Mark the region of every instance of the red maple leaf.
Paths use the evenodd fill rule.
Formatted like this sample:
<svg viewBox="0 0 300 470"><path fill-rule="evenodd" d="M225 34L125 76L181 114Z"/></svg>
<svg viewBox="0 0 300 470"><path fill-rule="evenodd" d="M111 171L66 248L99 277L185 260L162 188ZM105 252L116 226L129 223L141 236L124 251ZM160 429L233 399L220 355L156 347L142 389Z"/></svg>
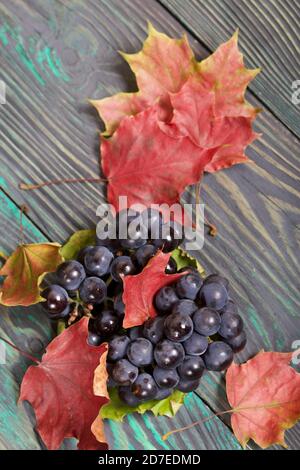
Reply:
<svg viewBox="0 0 300 470"><path fill-rule="evenodd" d="M185 273L169 274L165 274L165 268L169 260L171 253L158 252L148 263L141 273L136 275L129 275L124 277L123 286L123 300L125 304L125 317L123 321L123 328L130 328L134 326L142 325L148 318L154 318L157 314L153 304L154 296L159 289L174 282Z"/></svg>
<svg viewBox="0 0 300 470"><path fill-rule="evenodd" d="M285 430L293 426L300 417L300 375L289 364L294 353L262 352L242 365L232 364L226 373L226 388L228 400L233 410L231 422L234 433L241 444L245 447L249 439L253 439L260 447L265 448L273 444L277 443L285 446L284 437Z"/></svg>
<svg viewBox="0 0 300 470"><path fill-rule="evenodd" d="M21 387L20 400L28 400L34 408L37 420L37 430L48 449L58 449L64 438L73 437L79 439L78 448L83 450L100 449L107 449L107 444L98 442L91 431L91 427L99 412L100 407L108 401L106 397L94 395L93 390L94 372L99 363L100 356L106 351L106 346L92 347L87 344L88 324L88 319L84 318L65 330L49 344L40 364L29 368L24 376Z"/></svg>
<svg viewBox="0 0 300 470"><path fill-rule="evenodd" d="M128 206L135 204L142 204L148 207L152 204L172 204L178 202L181 194L187 185L195 183L201 178L204 168L212 159L215 149L203 149L193 143L190 139L185 137L175 138L171 137L161 130L157 118L157 107L151 107L135 116L124 118L114 135L109 140L102 138L101 144L102 166L105 175L108 180L108 200L117 210L119 205L119 197L126 195L128 199Z"/></svg>

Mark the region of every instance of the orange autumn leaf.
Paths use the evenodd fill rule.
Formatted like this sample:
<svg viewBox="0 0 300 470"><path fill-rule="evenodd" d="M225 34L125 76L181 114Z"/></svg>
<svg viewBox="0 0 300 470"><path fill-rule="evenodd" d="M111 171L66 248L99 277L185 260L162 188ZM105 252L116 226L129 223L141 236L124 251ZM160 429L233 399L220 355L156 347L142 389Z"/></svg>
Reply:
<svg viewBox="0 0 300 470"><path fill-rule="evenodd" d="M6 306L28 306L40 302L41 298L39 290L39 285L43 274L54 271L59 264L63 261L60 251L61 246L56 243L40 243L38 244L29 244L19 246L7 260L5 264L0 271L0 276L6 276L0 292L0 303Z"/></svg>
<svg viewBox="0 0 300 470"><path fill-rule="evenodd" d="M231 424L235 435L244 448L249 439L253 439L260 447L265 448L273 444L279 444L286 446L284 439L285 430L291 428L300 418L300 375L289 365L292 359L293 353L266 352L262 351L242 365L232 364L229 368L226 375L226 386L227 396L232 409Z"/></svg>

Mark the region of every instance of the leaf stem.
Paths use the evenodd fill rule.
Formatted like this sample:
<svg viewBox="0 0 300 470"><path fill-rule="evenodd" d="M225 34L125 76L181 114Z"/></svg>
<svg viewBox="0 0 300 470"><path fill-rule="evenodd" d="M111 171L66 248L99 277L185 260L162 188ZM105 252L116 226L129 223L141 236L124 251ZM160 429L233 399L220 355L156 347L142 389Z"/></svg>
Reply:
<svg viewBox="0 0 300 470"><path fill-rule="evenodd" d="M0 335L0 340L1 340L10 346L14 349L18 351L20 354L29 359L33 362L40 364L40 361L33 356L26 352L22 350L13 344L13 343L6 339L1 336Z"/></svg>
<svg viewBox="0 0 300 470"><path fill-rule="evenodd" d="M61 179L51 180L37 184L33 184L19 183L19 189L26 191L39 189L46 186L65 184L76 183L105 183L109 181L104 178L68 178L66 179Z"/></svg>

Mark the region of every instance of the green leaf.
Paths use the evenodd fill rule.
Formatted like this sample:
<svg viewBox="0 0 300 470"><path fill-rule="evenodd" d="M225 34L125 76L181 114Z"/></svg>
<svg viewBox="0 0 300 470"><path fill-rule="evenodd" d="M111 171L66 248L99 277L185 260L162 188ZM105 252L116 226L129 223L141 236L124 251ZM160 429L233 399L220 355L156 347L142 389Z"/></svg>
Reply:
<svg viewBox="0 0 300 470"><path fill-rule="evenodd" d="M100 416L104 419L111 419L115 421L123 421L123 418L128 414L136 412L143 414L147 411L152 411L155 416L161 416L174 417L176 413L184 401L185 393L178 391L174 391L172 395L165 399L161 400L152 400L135 407L131 407L122 402L118 396L116 387L109 390L110 402L102 406L100 410Z"/></svg>
<svg viewBox="0 0 300 470"><path fill-rule="evenodd" d="M76 259L79 251L87 246L91 245L95 245L96 241L96 231L93 229L82 230L78 231L73 234L62 248L61 247L60 253L65 260Z"/></svg>
<svg viewBox="0 0 300 470"><path fill-rule="evenodd" d="M178 270L184 267L189 266L195 267L203 277L205 275L205 271L204 269L196 258L192 257L189 253L183 250L182 248L178 247L172 253L172 258L174 258L177 264L177 268Z"/></svg>

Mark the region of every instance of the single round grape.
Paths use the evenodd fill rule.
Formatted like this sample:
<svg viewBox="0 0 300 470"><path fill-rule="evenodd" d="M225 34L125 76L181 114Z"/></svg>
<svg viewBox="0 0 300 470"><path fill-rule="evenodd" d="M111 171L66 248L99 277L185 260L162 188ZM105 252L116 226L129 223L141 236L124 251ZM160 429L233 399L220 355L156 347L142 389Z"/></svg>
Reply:
<svg viewBox="0 0 300 470"><path fill-rule="evenodd" d="M44 289L41 295L46 300L40 303L46 311L53 316L62 314L68 305L68 293L64 288L59 285L54 284Z"/></svg>
<svg viewBox="0 0 300 470"><path fill-rule="evenodd" d="M221 284L214 282L204 283L199 292L199 299L202 304L208 307L217 310L222 310L227 303L228 299L228 294L226 288Z"/></svg>
<svg viewBox="0 0 300 470"><path fill-rule="evenodd" d="M176 369L164 369L157 366L155 366L153 370L153 376L159 388L175 388L179 380L179 376Z"/></svg>
<svg viewBox="0 0 300 470"><path fill-rule="evenodd" d="M148 234L148 238L153 240L156 239L161 238L163 220L161 212L154 208L149 208L147 209L141 213L141 219L143 224L147 229Z"/></svg>
<svg viewBox="0 0 300 470"><path fill-rule="evenodd" d="M116 314L120 317L123 317L125 313L125 305L122 299L122 292L121 292L115 296L114 301L114 310Z"/></svg>
<svg viewBox="0 0 300 470"><path fill-rule="evenodd" d="M156 318L151 318L147 320L144 324L143 329L143 336L149 340L154 344L156 344L163 338L163 334L164 318L162 317L154 317Z"/></svg>
<svg viewBox="0 0 300 470"><path fill-rule="evenodd" d="M185 354L184 349L181 343L176 343L166 339L161 340L155 347L154 352L154 357L156 362L159 367L166 369L173 369L179 366L183 361Z"/></svg>
<svg viewBox="0 0 300 470"><path fill-rule="evenodd" d="M164 332L167 338L172 341L179 342L183 342L191 336L193 332L193 322L190 316L185 314L177 313L172 313L166 317L164 324Z"/></svg>
<svg viewBox="0 0 300 470"><path fill-rule="evenodd" d="M99 276L99 277L103 276L109 272L110 265L113 259L114 259L114 255L109 250L109 249L104 246L97 246L87 251L84 257L84 265L87 271L90 275Z"/></svg>
<svg viewBox="0 0 300 470"><path fill-rule="evenodd" d="M130 340L128 336L123 335L121 336L117 336L110 340L108 345L108 349L107 360L112 362L116 362L117 361L124 358L126 354L127 348L130 342Z"/></svg>
<svg viewBox="0 0 300 470"><path fill-rule="evenodd" d="M195 300L202 284L202 280L199 274L195 273L188 273L184 275L177 281L176 286L176 292L179 298L189 299L191 300Z"/></svg>
<svg viewBox="0 0 300 470"><path fill-rule="evenodd" d="M122 282L122 278L123 276L135 274L136 270L136 269L133 262L129 256L120 256L116 258L115 258L111 264L110 269L111 275L114 280L118 282Z"/></svg>
<svg viewBox="0 0 300 470"><path fill-rule="evenodd" d="M96 346L96 347L102 344L103 340L103 338L99 335L96 333L92 331L89 331L87 341L88 345L92 346Z"/></svg>
<svg viewBox="0 0 300 470"><path fill-rule="evenodd" d="M145 245L138 248L135 254L135 259L137 264L140 268L144 268L147 264L150 259L154 256L157 251L156 247L153 247L155 246L149 244L145 244Z"/></svg>
<svg viewBox="0 0 300 470"><path fill-rule="evenodd" d="M215 273L206 277L204 281L204 284L209 284L207 283L215 282L221 284L225 287L226 290L228 290L229 286L229 281L224 277L216 273Z"/></svg>
<svg viewBox="0 0 300 470"><path fill-rule="evenodd" d="M235 337L240 334L243 328L243 321L240 315L229 310L228 309L221 317L221 322L219 330L219 334L225 339L230 339Z"/></svg>
<svg viewBox="0 0 300 470"><path fill-rule="evenodd" d="M165 269L165 273L168 274L175 274L177 271L177 264L174 258L172 257L170 257L170 258L167 265Z"/></svg>
<svg viewBox="0 0 300 470"><path fill-rule="evenodd" d="M150 374L146 373L141 373L137 378L133 384L131 389L132 389L133 394L139 399L143 401L145 401L153 399L156 395L158 391L158 388L153 378Z"/></svg>
<svg viewBox="0 0 300 470"><path fill-rule="evenodd" d="M95 248L92 246L87 246L80 250L77 256L77 260L80 264L84 265L84 258L87 253L92 249Z"/></svg>
<svg viewBox="0 0 300 470"><path fill-rule="evenodd" d="M153 348L152 344L148 339L144 338L139 338L129 343L127 350L127 356L130 361L135 365L139 367L148 365L153 362Z"/></svg>
<svg viewBox="0 0 300 470"><path fill-rule="evenodd" d="M205 365L203 359L199 356L185 356L183 363L178 367L178 373L181 379L186 380L195 380L200 379L205 369Z"/></svg>
<svg viewBox="0 0 300 470"><path fill-rule="evenodd" d="M223 371L229 367L233 360L233 351L231 347L227 344L221 341L217 341L209 344L208 348L203 356L206 367L208 370L217 371Z"/></svg>
<svg viewBox="0 0 300 470"><path fill-rule="evenodd" d="M126 359L122 359L115 363L111 370L111 376L114 381L119 385L122 385L127 386L133 384L136 379L138 375L138 368L132 364Z"/></svg>
<svg viewBox="0 0 300 470"><path fill-rule="evenodd" d="M107 294L107 287L104 281L97 277L92 276L85 279L81 285L79 289L79 295L82 301L87 304L93 304L97 303L98 304L102 302L105 298Z"/></svg>
<svg viewBox="0 0 300 470"><path fill-rule="evenodd" d="M178 383L176 388L180 391L184 393L192 392L198 388L200 381L199 379L195 380L188 380L180 379Z"/></svg>
<svg viewBox="0 0 300 470"><path fill-rule="evenodd" d="M157 392L154 398L156 399L154 400L159 400L159 401L164 399L168 397L173 393L173 389L169 388L158 388Z"/></svg>
<svg viewBox="0 0 300 470"><path fill-rule="evenodd" d="M157 293L155 297L155 306L159 312L164 314L165 313L170 312L173 306L179 299L176 293L174 288L170 286L165 286L160 289Z"/></svg>
<svg viewBox="0 0 300 470"><path fill-rule="evenodd" d="M143 336L143 325L141 325L139 326L133 327L128 330L127 333L129 336L130 340L135 340Z"/></svg>
<svg viewBox="0 0 300 470"><path fill-rule="evenodd" d="M246 334L244 330L242 330L239 335L236 336L232 338L225 340L227 344L231 347L234 353L240 352L245 346L247 342L247 339Z"/></svg>
<svg viewBox="0 0 300 470"><path fill-rule="evenodd" d="M165 224L163 224L162 229L163 236L162 237L164 241L163 250L166 253L172 251L178 247L182 242L184 237L183 232L183 227L177 223L173 221L170 222Z"/></svg>
<svg viewBox="0 0 300 470"><path fill-rule="evenodd" d="M183 344L186 354L193 356L196 356L204 354L207 349L208 345L208 338L195 332L183 343Z"/></svg>
<svg viewBox="0 0 300 470"><path fill-rule="evenodd" d="M118 389L118 393L119 397L123 403L124 402L127 405L131 407L136 407L141 404L141 400L138 399L133 393L130 386L120 386Z"/></svg>
<svg viewBox="0 0 300 470"><path fill-rule="evenodd" d="M216 334L218 331L221 323L221 319L220 315L217 311L210 308L205 307L196 311L193 316L194 328L198 333L204 336L210 336Z"/></svg>
<svg viewBox="0 0 300 470"><path fill-rule="evenodd" d="M172 309L172 314L177 314L179 313L188 315L192 315L198 308L197 304L193 301L188 299L182 299L175 303Z"/></svg>
<svg viewBox="0 0 300 470"><path fill-rule="evenodd" d="M136 249L146 244L148 237L148 232L146 228L142 223L141 217L140 215L131 219L129 218L125 233L124 232L125 228L120 224L119 226L120 234L119 236L120 240L120 244L123 248L128 249Z"/></svg>
<svg viewBox="0 0 300 470"><path fill-rule="evenodd" d="M104 310L96 317L95 322L95 329L97 333L102 335L106 337L110 335L111 335L117 331L120 325L120 321L117 315L111 310Z"/></svg>
<svg viewBox="0 0 300 470"><path fill-rule="evenodd" d="M86 276L85 270L81 263L75 260L71 260L63 263L59 265L56 271L56 276L58 284L65 288L67 290L74 290L78 289L80 285L84 280Z"/></svg>

